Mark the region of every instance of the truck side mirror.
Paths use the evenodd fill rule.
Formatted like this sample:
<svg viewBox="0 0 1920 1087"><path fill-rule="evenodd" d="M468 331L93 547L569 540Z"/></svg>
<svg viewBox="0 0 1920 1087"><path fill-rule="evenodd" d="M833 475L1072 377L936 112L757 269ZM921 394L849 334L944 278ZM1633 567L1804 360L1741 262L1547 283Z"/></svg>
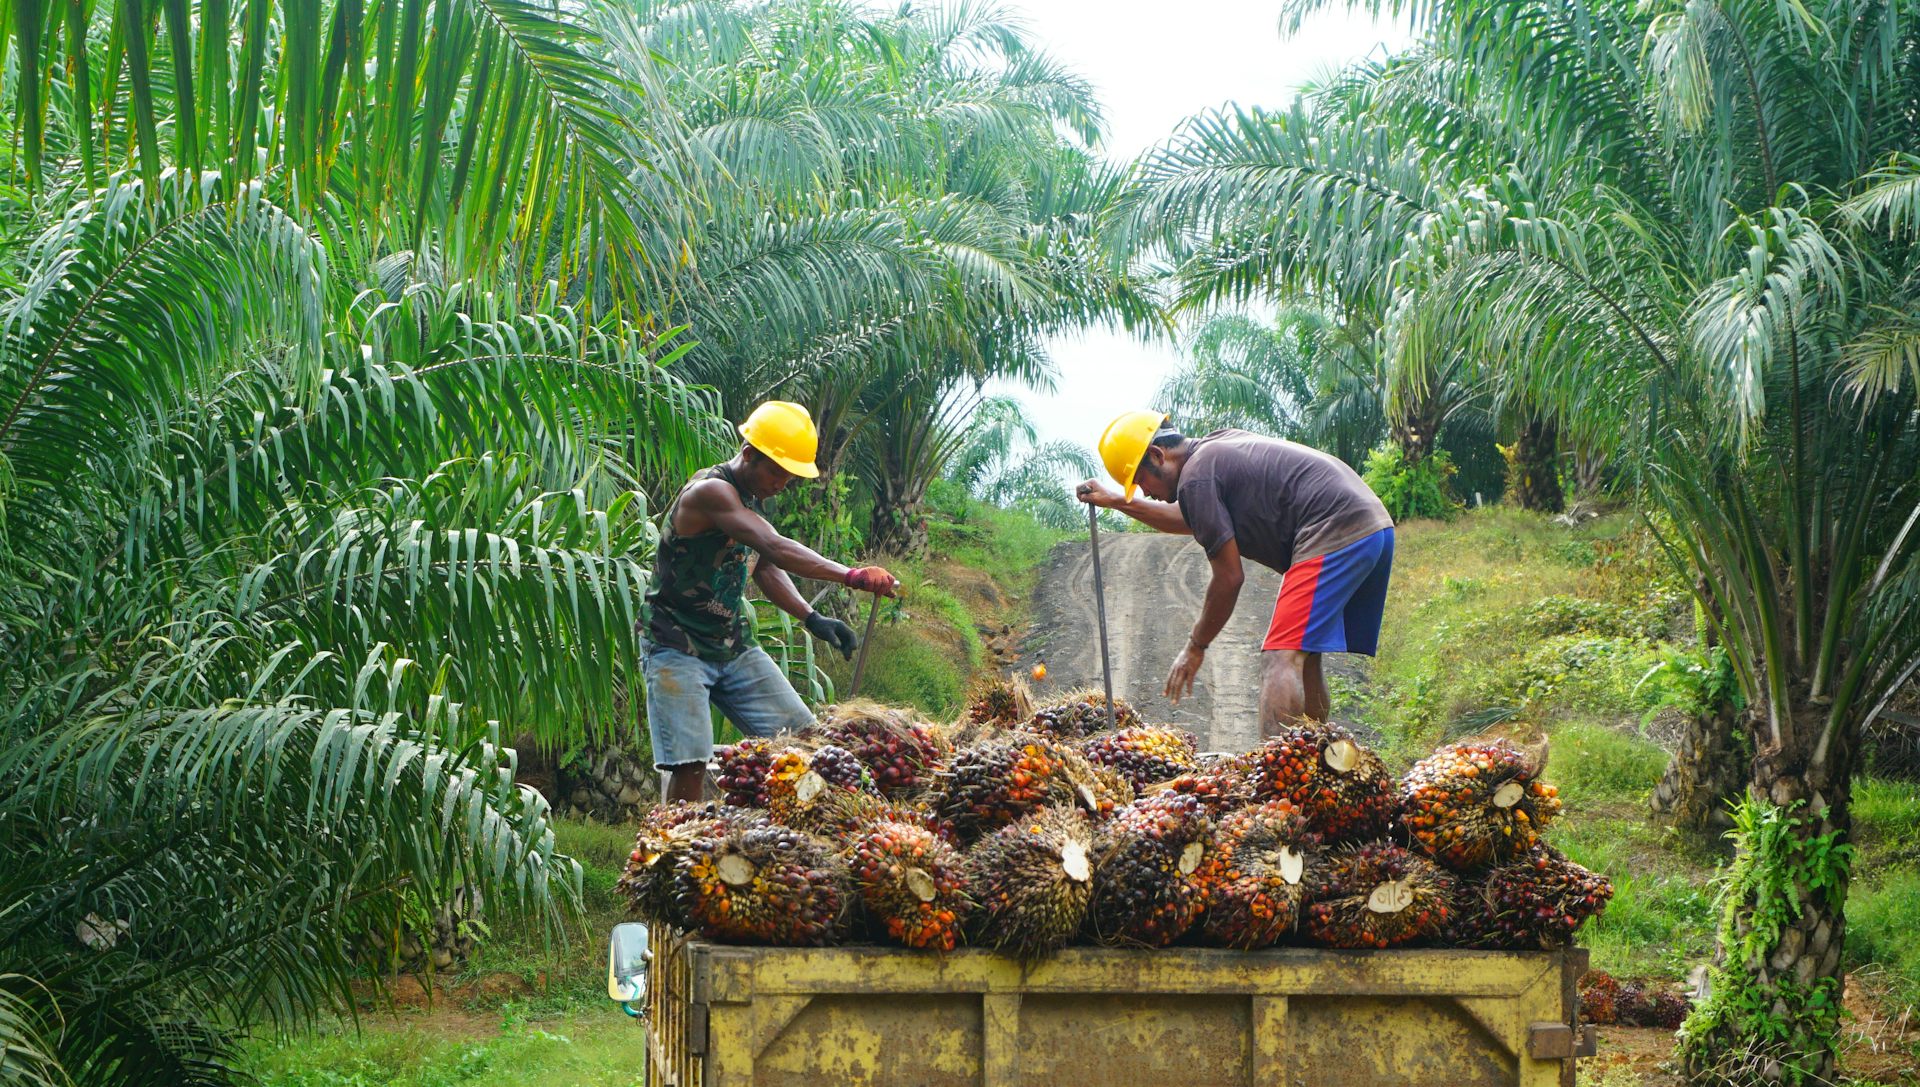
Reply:
<svg viewBox="0 0 1920 1087"><path fill-rule="evenodd" d="M645 924L637 922L616 924L612 930L609 943L608 997L621 1004L628 1015L644 1018L644 1006L647 994L647 976L652 956L649 943L649 931Z"/></svg>

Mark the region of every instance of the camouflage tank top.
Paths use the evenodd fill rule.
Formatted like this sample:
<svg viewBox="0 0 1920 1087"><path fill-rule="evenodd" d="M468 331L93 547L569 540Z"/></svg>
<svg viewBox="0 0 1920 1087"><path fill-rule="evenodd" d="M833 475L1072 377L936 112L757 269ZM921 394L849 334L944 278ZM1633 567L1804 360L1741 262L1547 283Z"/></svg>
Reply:
<svg viewBox="0 0 1920 1087"><path fill-rule="evenodd" d="M729 662L752 644L753 620L744 596L751 550L717 529L685 536L672 528L678 507L688 488L707 479L723 479L734 486L745 506L760 513L760 505L741 487L727 464L705 468L692 476L668 511L664 534L657 548L653 582L647 597L649 611L648 638L655 643L717 663Z"/></svg>

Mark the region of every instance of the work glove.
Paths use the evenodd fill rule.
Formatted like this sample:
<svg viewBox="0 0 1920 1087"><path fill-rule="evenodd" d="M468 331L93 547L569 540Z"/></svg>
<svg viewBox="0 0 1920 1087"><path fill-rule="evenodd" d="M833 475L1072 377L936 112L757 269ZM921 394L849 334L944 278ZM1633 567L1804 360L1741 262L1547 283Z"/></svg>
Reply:
<svg viewBox="0 0 1920 1087"><path fill-rule="evenodd" d="M802 624L810 634L842 652L844 658L850 659L858 644L858 639L852 627L844 622L818 612L808 614Z"/></svg>
<svg viewBox="0 0 1920 1087"><path fill-rule="evenodd" d="M868 566L850 569L845 582L850 589L875 593L884 596L894 595L899 583L887 570L877 566Z"/></svg>

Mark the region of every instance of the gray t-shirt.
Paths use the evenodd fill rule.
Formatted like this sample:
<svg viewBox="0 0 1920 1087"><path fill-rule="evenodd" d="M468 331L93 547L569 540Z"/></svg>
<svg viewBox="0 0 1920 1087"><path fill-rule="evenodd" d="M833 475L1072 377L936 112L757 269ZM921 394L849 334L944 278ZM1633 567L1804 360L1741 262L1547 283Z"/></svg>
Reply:
<svg viewBox="0 0 1920 1087"><path fill-rule="evenodd" d="M1341 460L1311 447L1235 429L1222 429L1195 440L1182 469L1177 498L1184 519L1210 558L1229 540L1236 540L1241 556L1283 572L1292 564L1332 552L1393 524L1390 515L1358 474Z"/></svg>

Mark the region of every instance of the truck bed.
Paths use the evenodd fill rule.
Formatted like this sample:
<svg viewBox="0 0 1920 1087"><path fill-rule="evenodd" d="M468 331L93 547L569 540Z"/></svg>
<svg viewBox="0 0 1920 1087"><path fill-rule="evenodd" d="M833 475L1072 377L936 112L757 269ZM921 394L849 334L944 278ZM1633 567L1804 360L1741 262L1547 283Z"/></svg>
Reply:
<svg viewBox="0 0 1920 1087"><path fill-rule="evenodd" d="M1257 1085L1261 1087L1541 1087L1573 1084L1573 1055L1591 1051L1591 1030L1577 1024L1577 982L1587 963L1585 950L1513 953L1446 950L1335 951L1293 948L1246 952L1198 948L1131 950L1075 947L1032 965L980 949L937 955L887 947L767 948L713 944L661 929L656 937L648 1022L653 1083L672 1087L895 1087L1129 1087Z"/></svg>

